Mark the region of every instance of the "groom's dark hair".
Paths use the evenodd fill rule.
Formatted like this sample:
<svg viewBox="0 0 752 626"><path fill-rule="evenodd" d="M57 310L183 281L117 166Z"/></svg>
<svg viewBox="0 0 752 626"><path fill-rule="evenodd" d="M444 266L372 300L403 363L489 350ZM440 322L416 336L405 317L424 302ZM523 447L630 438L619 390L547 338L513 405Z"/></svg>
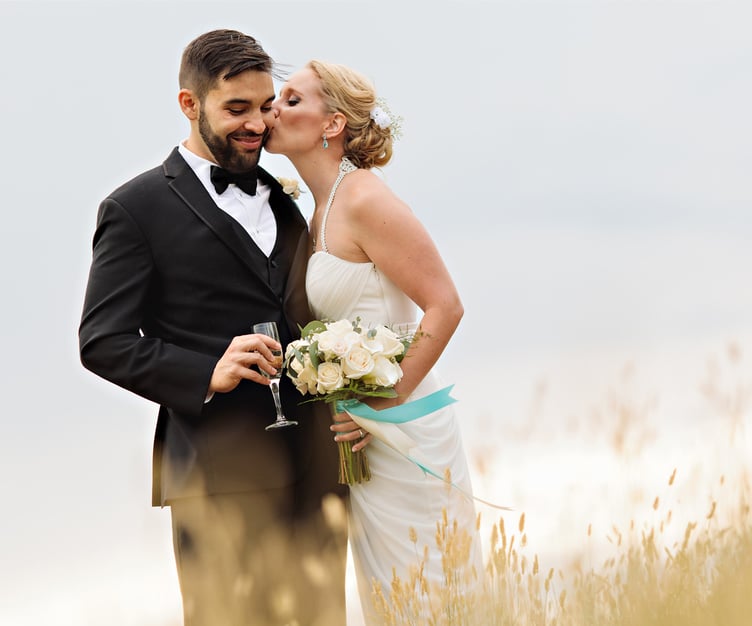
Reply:
<svg viewBox="0 0 752 626"><path fill-rule="evenodd" d="M220 29L208 32L197 37L185 49L182 56L179 74L179 87L192 90L201 102L219 79L226 80L248 70L272 73L274 69L274 62L255 38L235 30Z"/></svg>

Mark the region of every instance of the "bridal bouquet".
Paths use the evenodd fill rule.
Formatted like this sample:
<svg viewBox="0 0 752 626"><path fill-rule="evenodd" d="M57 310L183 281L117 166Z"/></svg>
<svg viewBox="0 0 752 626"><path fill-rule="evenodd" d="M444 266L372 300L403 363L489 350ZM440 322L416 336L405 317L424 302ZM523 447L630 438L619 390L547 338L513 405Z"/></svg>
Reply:
<svg viewBox="0 0 752 626"><path fill-rule="evenodd" d="M370 397L397 397L393 387L402 377L400 363L410 343L408 337L400 337L391 329L385 326L362 328L358 317L355 321L343 320L333 322L311 321L301 332L301 339L293 341L286 347L285 366L287 374L301 394L313 396L308 401L323 400L336 408L336 403L346 400ZM339 442L340 460L339 483L344 484L360 483L370 479L370 472L365 451L352 452L351 442Z"/></svg>

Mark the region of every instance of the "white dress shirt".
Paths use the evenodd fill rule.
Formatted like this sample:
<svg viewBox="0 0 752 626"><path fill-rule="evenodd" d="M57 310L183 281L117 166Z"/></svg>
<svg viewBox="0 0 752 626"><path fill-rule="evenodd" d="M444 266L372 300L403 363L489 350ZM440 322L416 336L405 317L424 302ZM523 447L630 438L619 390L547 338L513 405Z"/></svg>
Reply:
<svg viewBox="0 0 752 626"><path fill-rule="evenodd" d="M266 256L270 255L275 245L277 233L277 226L275 218L269 203L270 187L259 180L255 196L249 195L233 184L228 185L227 189L221 194L217 193L210 178L210 167L216 164L201 157L192 152L182 142L178 147L179 152L189 165L219 208L223 210L241 224L256 244Z"/></svg>

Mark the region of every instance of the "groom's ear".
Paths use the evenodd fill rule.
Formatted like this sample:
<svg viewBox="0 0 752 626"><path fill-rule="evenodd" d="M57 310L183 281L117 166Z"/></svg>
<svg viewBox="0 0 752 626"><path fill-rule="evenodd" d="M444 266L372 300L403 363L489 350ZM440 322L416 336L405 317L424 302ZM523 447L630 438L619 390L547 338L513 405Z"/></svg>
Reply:
<svg viewBox="0 0 752 626"><path fill-rule="evenodd" d="M181 109L189 120L194 120L198 119L199 109L199 102L192 91L184 88L179 91L178 96L178 101Z"/></svg>
<svg viewBox="0 0 752 626"><path fill-rule="evenodd" d="M338 135L343 132L346 126L346 118L341 112L335 112L331 117L324 129L326 136L330 139Z"/></svg>

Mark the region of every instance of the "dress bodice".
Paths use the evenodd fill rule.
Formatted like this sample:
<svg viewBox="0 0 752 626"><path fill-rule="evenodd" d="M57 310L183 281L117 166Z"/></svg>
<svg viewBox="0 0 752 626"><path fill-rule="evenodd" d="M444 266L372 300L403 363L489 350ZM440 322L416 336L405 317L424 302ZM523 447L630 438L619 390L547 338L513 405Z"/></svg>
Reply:
<svg viewBox="0 0 752 626"><path fill-rule="evenodd" d="M317 319L334 321L345 319L352 321L359 317L364 325L386 325L396 330L414 331L417 307L398 287L371 262L354 262L343 259L329 253L326 238L327 219L338 187L345 175L357 169L347 158L343 157L337 177L332 187L323 215L318 235L322 249L314 253L309 262L306 278L306 287L310 308Z"/></svg>
<svg viewBox="0 0 752 626"><path fill-rule="evenodd" d="M351 262L335 256L325 251L318 251L310 258L306 279L306 286L309 303L314 316L318 319L336 320L345 319L353 320L359 316L364 325L384 324L396 329L403 327L414 329L416 319L417 307L400 289L371 262Z"/></svg>

